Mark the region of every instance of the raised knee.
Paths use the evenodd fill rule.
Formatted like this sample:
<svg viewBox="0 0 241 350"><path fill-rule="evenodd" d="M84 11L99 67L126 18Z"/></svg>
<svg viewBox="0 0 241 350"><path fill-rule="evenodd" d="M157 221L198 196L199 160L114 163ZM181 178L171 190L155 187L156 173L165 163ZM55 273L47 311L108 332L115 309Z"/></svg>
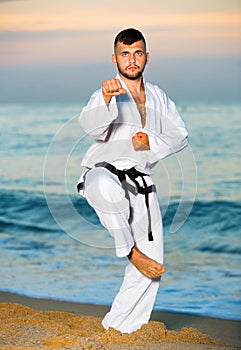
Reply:
<svg viewBox="0 0 241 350"><path fill-rule="evenodd" d="M108 212L113 210L113 206L118 207L120 211L128 207L128 204L123 190L116 175L110 173L107 169L103 168L94 168L88 172L85 182L85 190L86 196L91 205L95 207L101 208L102 210L106 209Z"/></svg>

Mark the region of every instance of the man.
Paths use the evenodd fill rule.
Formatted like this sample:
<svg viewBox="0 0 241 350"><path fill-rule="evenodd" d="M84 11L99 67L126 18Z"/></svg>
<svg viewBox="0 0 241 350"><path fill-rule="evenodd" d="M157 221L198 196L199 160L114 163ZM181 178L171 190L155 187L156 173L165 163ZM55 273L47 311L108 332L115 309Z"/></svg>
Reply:
<svg viewBox="0 0 241 350"><path fill-rule="evenodd" d="M97 213L103 226L107 229L114 239L116 253L117 257L127 257L129 261L121 288L114 300L111 309L103 319L102 324L106 329L112 327L124 333L130 333L138 329L149 320L159 286L161 275L166 271L163 262L163 243L162 220L156 194L156 190L150 176L150 170L160 160L184 148L187 144L187 132L174 104L160 88L144 81L142 76L146 65L149 61L149 54L146 50L146 44L142 33L135 29L131 28L121 31L115 38L112 60L118 71L118 75L103 82L102 87L92 95L89 102L82 112L79 119L80 124L87 134L91 135L96 141L87 152L82 162L86 170L79 180L78 187L79 193L84 196Z"/></svg>

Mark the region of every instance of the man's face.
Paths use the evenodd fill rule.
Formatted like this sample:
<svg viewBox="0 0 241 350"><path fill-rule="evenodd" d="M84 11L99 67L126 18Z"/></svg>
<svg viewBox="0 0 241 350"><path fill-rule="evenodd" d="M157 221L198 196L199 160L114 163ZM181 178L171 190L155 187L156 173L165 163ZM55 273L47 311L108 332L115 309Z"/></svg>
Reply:
<svg viewBox="0 0 241 350"><path fill-rule="evenodd" d="M126 78L131 80L135 80L139 78L142 74L144 70L145 66L148 62L149 58L149 53L146 53L145 47L143 41L141 40L130 45L126 45L120 42L118 42L115 50L115 54L112 55L112 59L113 63L117 66L119 73Z"/></svg>

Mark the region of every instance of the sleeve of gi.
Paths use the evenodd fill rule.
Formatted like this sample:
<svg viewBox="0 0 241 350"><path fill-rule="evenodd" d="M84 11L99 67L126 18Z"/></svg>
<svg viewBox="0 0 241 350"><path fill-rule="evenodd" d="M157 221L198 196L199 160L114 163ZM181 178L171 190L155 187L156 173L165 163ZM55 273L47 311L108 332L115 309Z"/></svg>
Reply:
<svg viewBox="0 0 241 350"><path fill-rule="evenodd" d="M101 88L92 95L87 105L83 109L79 117L79 123L82 128L87 134L91 135L95 139L104 141L108 133L110 124L117 118L118 114L118 110L115 97L112 98L108 106L106 104L103 98L102 92Z"/></svg>
<svg viewBox="0 0 241 350"><path fill-rule="evenodd" d="M184 123L178 112L176 107L173 101L164 94L164 115L160 116L162 129L161 133L158 135L152 132L148 132L149 141L150 147L150 151L148 155L148 163L151 164L172 154L176 153L180 151L188 145L188 133Z"/></svg>

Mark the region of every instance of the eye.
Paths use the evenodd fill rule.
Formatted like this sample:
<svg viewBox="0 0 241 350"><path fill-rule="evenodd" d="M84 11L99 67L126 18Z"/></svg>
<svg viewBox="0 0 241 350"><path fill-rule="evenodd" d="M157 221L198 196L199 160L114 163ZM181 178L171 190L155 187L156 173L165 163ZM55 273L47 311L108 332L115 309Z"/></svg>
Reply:
<svg viewBox="0 0 241 350"><path fill-rule="evenodd" d="M138 56L142 56L143 54L143 52L141 51L137 51L136 54Z"/></svg>
<svg viewBox="0 0 241 350"><path fill-rule="evenodd" d="M128 52L122 52L122 56L125 57L129 56L128 55Z"/></svg>

